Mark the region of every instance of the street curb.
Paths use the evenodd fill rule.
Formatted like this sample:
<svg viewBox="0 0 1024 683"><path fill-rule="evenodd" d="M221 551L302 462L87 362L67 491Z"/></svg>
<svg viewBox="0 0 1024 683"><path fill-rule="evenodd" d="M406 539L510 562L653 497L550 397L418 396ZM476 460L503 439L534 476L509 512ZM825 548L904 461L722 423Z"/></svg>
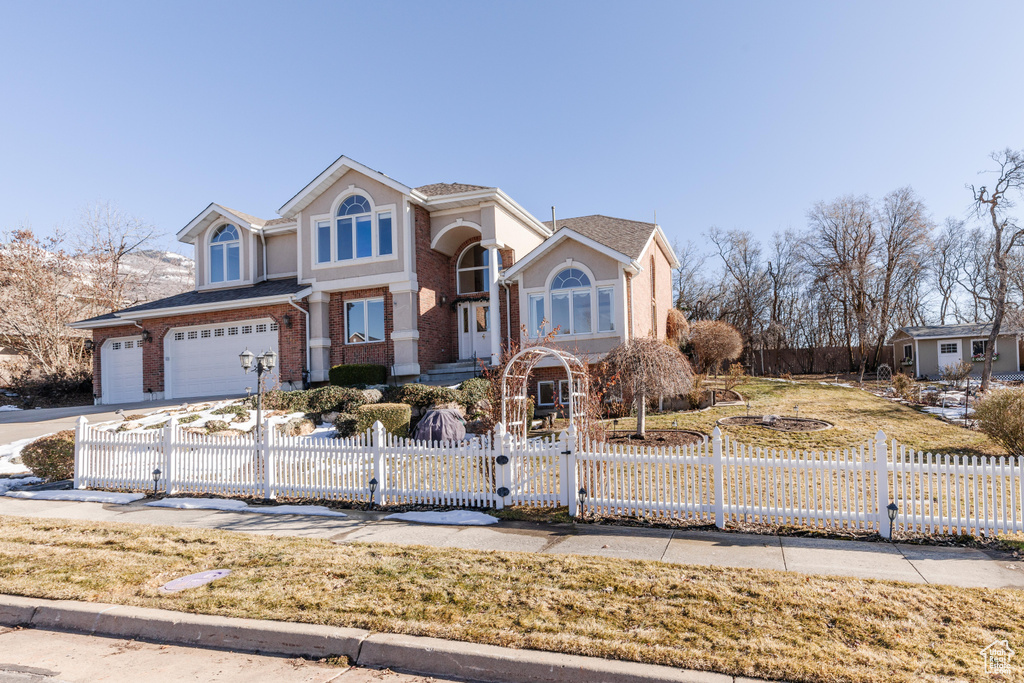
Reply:
<svg viewBox="0 0 1024 683"><path fill-rule="evenodd" d="M372 633L359 629L184 613L166 610L95 603L0 595L0 626L29 627L197 647L318 658L345 656L354 664L432 676L453 677L493 683L573 683L582 680L594 683L732 683L753 680L721 674L630 662L396 634Z"/></svg>

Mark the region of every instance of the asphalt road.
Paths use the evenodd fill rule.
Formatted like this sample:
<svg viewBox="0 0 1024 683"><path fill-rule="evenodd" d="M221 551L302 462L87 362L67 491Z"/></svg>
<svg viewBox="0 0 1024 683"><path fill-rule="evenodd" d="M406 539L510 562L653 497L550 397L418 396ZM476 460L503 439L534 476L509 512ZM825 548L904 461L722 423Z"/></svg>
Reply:
<svg viewBox="0 0 1024 683"><path fill-rule="evenodd" d="M276 683L416 683L441 682L447 680L400 674L391 671L339 666L306 660L176 646L31 629L8 629L0 627L0 683L138 683L163 683L189 681L208 683L251 683L255 681L272 681Z"/></svg>

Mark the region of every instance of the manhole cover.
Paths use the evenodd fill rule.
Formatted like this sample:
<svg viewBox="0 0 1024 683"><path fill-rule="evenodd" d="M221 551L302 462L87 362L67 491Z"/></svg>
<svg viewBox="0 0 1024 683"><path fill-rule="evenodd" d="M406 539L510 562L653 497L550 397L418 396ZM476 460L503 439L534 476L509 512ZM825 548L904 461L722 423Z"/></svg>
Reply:
<svg viewBox="0 0 1024 683"><path fill-rule="evenodd" d="M226 576L231 573L231 570L223 569L218 569L198 573L176 579L171 581L160 587L160 593L175 593L183 590L200 586Z"/></svg>

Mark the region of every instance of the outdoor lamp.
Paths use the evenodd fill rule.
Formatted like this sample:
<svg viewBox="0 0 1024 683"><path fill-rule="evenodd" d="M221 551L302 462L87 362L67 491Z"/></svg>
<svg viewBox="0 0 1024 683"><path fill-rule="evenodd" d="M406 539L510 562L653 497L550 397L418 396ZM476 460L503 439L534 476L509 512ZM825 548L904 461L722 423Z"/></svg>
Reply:
<svg viewBox="0 0 1024 683"><path fill-rule="evenodd" d="M283 316L283 321L285 325L286 328L291 328L292 326L292 322L291 317L288 313Z"/></svg>
<svg viewBox="0 0 1024 683"><path fill-rule="evenodd" d="M746 403L746 415L749 416L750 410L750 403L749 399Z"/></svg>
<svg viewBox="0 0 1024 683"><path fill-rule="evenodd" d="M156 467L152 474L154 482L154 494L156 494L158 489L158 484L162 473L160 469Z"/></svg>
<svg viewBox="0 0 1024 683"><path fill-rule="evenodd" d="M369 487L370 495L370 503L371 509L373 505L375 493L378 487L378 481L375 477L370 479L368 483Z"/></svg>
<svg viewBox="0 0 1024 683"><path fill-rule="evenodd" d="M673 428L677 428L678 426L678 420L673 420L672 424Z"/></svg>
<svg viewBox="0 0 1024 683"><path fill-rule="evenodd" d="M892 502L886 507L890 524L890 540L892 536L893 527L896 516L897 516L898 508L897 504L894 502Z"/></svg>
<svg viewBox="0 0 1024 683"><path fill-rule="evenodd" d="M794 406L795 414L796 417L799 418L799 406L797 405L798 406Z"/></svg>
<svg viewBox="0 0 1024 683"><path fill-rule="evenodd" d="M84 349L87 351L93 351L94 347L94 341L91 339L85 339L84 342Z"/></svg>
<svg viewBox="0 0 1024 683"><path fill-rule="evenodd" d="M152 341L152 337L151 333L147 330L143 330L141 335L143 340L143 341L148 342L147 343Z"/></svg>
<svg viewBox="0 0 1024 683"><path fill-rule="evenodd" d="M583 509L588 493L585 488L580 488L578 492L579 507L578 513L581 517L584 514Z"/></svg>
<svg viewBox="0 0 1024 683"><path fill-rule="evenodd" d="M273 368L276 364L277 360L277 354L271 350L266 352L262 355L261 360L265 369L269 370Z"/></svg>
<svg viewBox="0 0 1024 683"><path fill-rule="evenodd" d="M239 356L242 368L247 372L249 371L252 366L253 361L255 357L253 353L246 348Z"/></svg>

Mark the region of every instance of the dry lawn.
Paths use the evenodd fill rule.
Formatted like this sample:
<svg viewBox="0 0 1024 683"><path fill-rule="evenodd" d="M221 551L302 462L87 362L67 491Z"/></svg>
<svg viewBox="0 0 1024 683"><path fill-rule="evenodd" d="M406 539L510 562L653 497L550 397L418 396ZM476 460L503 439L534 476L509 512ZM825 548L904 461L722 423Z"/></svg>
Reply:
<svg viewBox="0 0 1024 683"><path fill-rule="evenodd" d="M773 414L790 417L795 414L794 407L799 406L799 417L823 419L836 425L831 430L809 433L784 433L760 427L722 426L723 433L746 444L776 449L823 449L856 447L872 438L880 428L890 440L895 438L909 447L936 453L975 455L1005 455L1005 451L983 434L946 423L937 417L904 405L891 402L856 388L823 385L817 381L784 382L755 379L739 385L736 390L751 403L750 415ZM721 417L746 414L746 406L728 406L693 412L648 414L647 428L671 428L674 420L681 429L692 429L710 434ZM635 429L635 420L630 417L618 420L618 429Z"/></svg>
<svg viewBox="0 0 1024 683"><path fill-rule="evenodd" d="M27 596L109 602L213 614L337 625L646 662L765 678L815 682L985 680L978 651L994 639L1008 639L1014 648L1024 642L1024 593L1008 590L965 589L840 578L817 578L779 572L690 567L638 561L381 545L336 545L320 540L260 537L224 532L159 527L0 517L0 592ZM212 568L231 568L231 576L203 587L163 597L156 588L174 577Z"/></svg>

